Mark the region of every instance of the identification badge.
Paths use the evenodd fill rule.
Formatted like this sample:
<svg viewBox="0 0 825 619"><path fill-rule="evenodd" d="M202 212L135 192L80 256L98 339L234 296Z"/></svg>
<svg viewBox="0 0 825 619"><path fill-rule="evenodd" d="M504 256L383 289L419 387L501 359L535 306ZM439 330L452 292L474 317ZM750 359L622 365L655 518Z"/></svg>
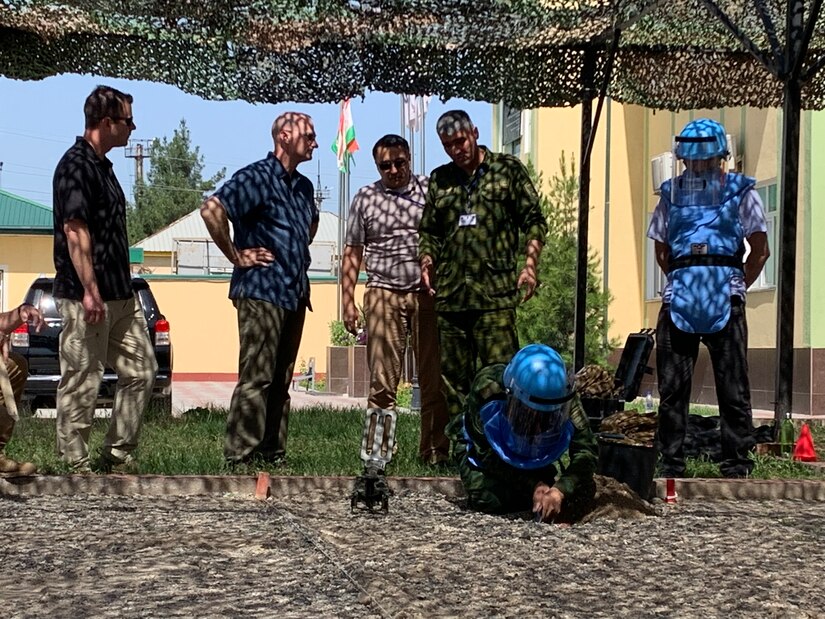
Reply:
<svg viewBox="0 0 825 619"><path fill-rule="evenodd" d="M477 225L477 214L473 213L469 213L465 214L461 214L459 220L459 227L471 227Z"/></svg>

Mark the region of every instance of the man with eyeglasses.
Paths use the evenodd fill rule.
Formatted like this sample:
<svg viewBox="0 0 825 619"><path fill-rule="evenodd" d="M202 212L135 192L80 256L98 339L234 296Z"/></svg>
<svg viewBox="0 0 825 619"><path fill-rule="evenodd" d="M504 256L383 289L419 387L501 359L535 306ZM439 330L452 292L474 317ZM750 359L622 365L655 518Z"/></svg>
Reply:
<svg viewBox="0 0 825 619"><path fill-rule="evenodd" d="M538 195L525 167L516 157L495 153L478 144L478 130L464 110L444 112L437 122L436 129L445 151L453 161L431 172L424 213L419 228L419 253L422 282L435 299L441 356L441 369L450 418L447 434L453 442L452 451L463 438L458 429L462 407L476 373L484 366L508 363L519 347L516 325L516 305L532 297L535 291L537 262L547 233L546 220L540 209ZM519 272L518 266L523 259L524 265Z"/></svg>
<svg viewBox="0 0 825 619"><path fill-rule="evenodd" d="M106 86L98 86L87 98L84 105L85 132L58 162L53 181L54 255L55 272L54 294L63 324L59 350L61 377L57 391L57 445L59 456L76 472L107 472L130 461L137 444L143 413L152 391L157 365L144 314L132 288L126 222L126 198L106 154L112 149L125 146L135 126L132 114L132 96ZM109 429L95 465L90 464L88 441L99 389L105 366L113 367L119 377Z"/></svg>
<svg viewBox="0 0 825 619"><path fill-rule="evenodd" d="M272 464L285 463L290 398L289 391L307 309L311 309L308 270L310 263L309 247L317 230L319 219L312 183L295 168L310 159L318 145L312 119L304 113L287 112L277 118L272 127L274 150L263 159L241 169L201 206L201 214L212 238L234 267L228 294L237 310L240 350L238 381L231 400L224 447L225 460L232 466L256 460ZM234 233L230 237L229 221Z"/></svg>
<svg viewBox="0 0 825 619"><path fill-rule="evenodd" d="M371 375L368 407L395 409L408 334L415 358L422 398L419 456L423 462L438 465L448 460L448 441L444 433L447 417L446 404L441 391L440 365L434 300L422 287L418 262L418 228L425 202L427 178L411 174L409 144L402 136L389 134L378 140L373 148L373 157L381 179L360 189L351 203L342 263L342 294L345 328L354 334L358 326L358 313L354 300L356 282L362 262L366 256L367 287L364 297L364 311L366 322L368 363Z"/></svg>

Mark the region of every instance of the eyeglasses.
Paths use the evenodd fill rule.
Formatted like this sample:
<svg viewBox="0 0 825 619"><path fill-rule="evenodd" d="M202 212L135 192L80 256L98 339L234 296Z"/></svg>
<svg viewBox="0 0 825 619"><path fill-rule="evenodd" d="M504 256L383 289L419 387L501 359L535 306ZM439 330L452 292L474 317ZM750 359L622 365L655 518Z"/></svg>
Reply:
<svg viewBox="0 0 825 619"><path fill-rule="evenodd" d="M400 158L390 161L383 161L377 164L378 168L383 171L387 171L391 170L393 166L398 170L400 170L406 167L408 163L407 159Z"/></svg>
<svg viewBox="0 0 825 619"><path fill-rule="evenodd" d="M110 117L110 119L114 122L125 121L128 126L130 126L134 124L134 119L131 115L130 117Z"/></svg>

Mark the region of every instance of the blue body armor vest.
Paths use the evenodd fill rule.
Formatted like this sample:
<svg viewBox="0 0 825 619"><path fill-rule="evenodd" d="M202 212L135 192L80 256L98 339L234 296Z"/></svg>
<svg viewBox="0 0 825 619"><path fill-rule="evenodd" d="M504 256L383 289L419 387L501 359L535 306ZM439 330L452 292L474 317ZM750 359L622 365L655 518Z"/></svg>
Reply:
<svg viewBox="0 0 825 619"><path fill-rule="evenodd" d="M721 331L730 320L730 280L734 273L743 271L744 235L739 216L739 207L744 194L754 186L755 179L739 174L729 173L719 177L718 185L705 195L715 195L718 204L674 204L671 199L671 179L662 183L661 196L667 203L668 216L669 276L671 286L670 316L677 328L687 333L707 334Z"/></svg>

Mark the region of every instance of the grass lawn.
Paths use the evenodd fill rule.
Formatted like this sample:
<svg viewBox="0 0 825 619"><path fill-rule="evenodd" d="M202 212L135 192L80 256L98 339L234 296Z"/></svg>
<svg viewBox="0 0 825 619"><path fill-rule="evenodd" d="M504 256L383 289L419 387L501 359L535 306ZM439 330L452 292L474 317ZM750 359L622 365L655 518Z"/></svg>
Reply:
<svg viewBox="0 0 825 619"><path fill-rule="evenodd" d="M153 410L147 412L137 454L138 473L175 475L194 474L250 474L262 469L277 474L323 476L331 475L354 476L361 473L360 446L364 411L355 408L347 409L316 407L300 409L291 413L290 420L287 462L286 466L257 465L230 470L223 461L223 446L226 409L193 409L180 418L173 418ZM11 458L33 461L43 474L65 474L69 470L56 456L55 419L35 419L28 415L22 415L6 451ZM398 451L388 469L390 476L451 476L456 474L455 469L434 467L418 462L419 416L410 414L399 414L397 434ZM761 479L796 478L824 478L825 473L786 459L757 456L753 477ZM688 477L720 477L719 465L703 460L688 460ZM96 456L108 424L108 418L94 421L90 443L92 456ZM825 459L825 426L814 424L811 428L820 459Z"/></svg>
<svg viewBox="0 0 825 619"><path fill-rule="evenodd" d="M223 455L226 409L193 409L180 418L173 418L152 410L147 411L136 455L140 474L168 474L166 475L249 473L264 470L279 474L296 475L335 475L354 476L361 473L363 467L360 457L363 416L362 409L340 409L323 406L293 411L290 416L286 466L257 465L230 470L224 462ZM11 458L33 461L43 474L65 474L69 469L55 454L56 436L54 419L39 419L26 415L21 417L6 451ZM419 416L409 414L399 414L396 436L398 448L388 472L404 476L434 476L454 473L418 462ZM95 419L90 441L90 452L95 458L102 443L109 419Z"/></svg>

